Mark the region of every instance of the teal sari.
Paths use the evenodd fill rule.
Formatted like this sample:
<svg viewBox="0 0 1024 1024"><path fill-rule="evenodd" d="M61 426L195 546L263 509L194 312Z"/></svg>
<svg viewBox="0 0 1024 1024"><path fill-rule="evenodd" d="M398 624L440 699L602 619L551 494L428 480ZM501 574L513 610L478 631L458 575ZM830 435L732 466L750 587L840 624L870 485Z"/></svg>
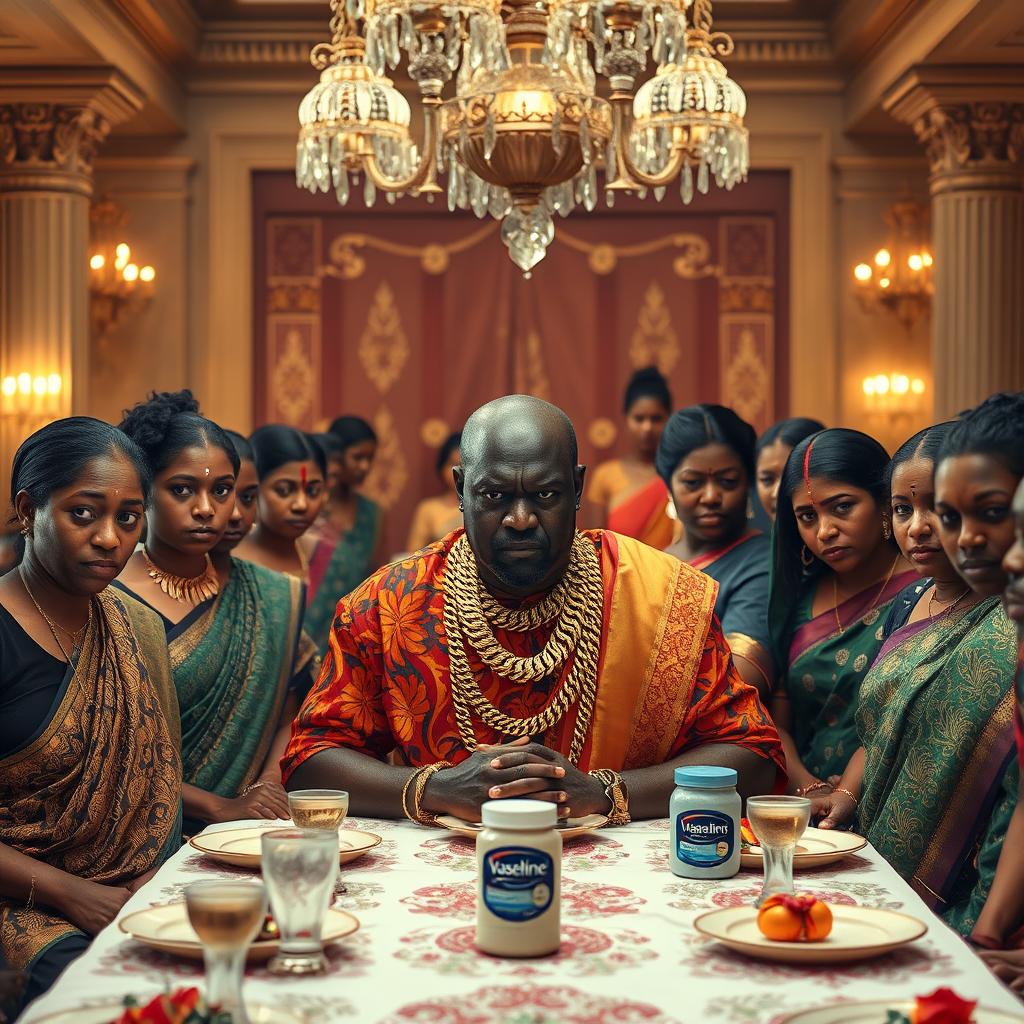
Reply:
<svg viewBox="0 0 1024 1024"><path fill-rule="evenodd" d="M306 614L306 631L313 640L321 654L326 653L330 633L338 600L346 596L368 577L373 569L372 558L377 541L380 517L378 505L361 495L357 495L357 510L353 527L341 536L325 528L323 534L317 541L309 562L309 602Z"/></svg>
<svg viewBox="0 0 1024 1024"><path fill-rule="evenodd" d="M1014 679L1017 657L1016 632L994 596L960 613L925 620L898 628L885 644L861 689L856 725L867 756L859 814L863 833L934 911L961 934L969 934L986 899L1016 800L1018 769L1014 756Z"/></svg>

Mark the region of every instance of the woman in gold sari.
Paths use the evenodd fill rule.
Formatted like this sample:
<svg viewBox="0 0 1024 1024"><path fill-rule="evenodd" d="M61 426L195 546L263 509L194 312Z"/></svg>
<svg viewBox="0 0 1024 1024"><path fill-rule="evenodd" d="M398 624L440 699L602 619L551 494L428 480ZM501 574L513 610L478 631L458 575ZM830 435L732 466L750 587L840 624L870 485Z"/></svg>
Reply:
<svg viewBox="0 0 1024 1024"><path fill-rule="evenodd" d="M25 1001L36 998L115 916L131 894L179 846L181 801L178 711L158 616L107 588L129 558L139 537L151 480L140 450L121 432L101 421L77 416L48 425L21 444L12 467L12 495L16 522L27 541L23 563L0 579L0 954L11 967L28 973Z"/></svg>

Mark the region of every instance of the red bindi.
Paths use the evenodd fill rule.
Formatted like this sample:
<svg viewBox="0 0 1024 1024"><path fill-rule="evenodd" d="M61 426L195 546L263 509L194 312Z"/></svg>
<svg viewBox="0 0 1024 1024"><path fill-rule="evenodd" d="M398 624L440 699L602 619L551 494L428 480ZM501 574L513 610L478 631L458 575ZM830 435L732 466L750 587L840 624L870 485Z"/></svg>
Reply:
<svg viewBox="0 0 1024 1024"><path fill-rule="evenodd" d="M302 486L305 490L307 483L307 469L305 465L300 465L300 477Z"/></svg>

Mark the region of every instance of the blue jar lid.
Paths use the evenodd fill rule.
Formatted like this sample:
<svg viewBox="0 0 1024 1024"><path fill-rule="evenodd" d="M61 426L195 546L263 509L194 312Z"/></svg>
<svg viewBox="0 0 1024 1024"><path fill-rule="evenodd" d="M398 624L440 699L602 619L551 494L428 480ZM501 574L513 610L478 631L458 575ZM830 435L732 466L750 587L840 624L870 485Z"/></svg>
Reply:
<svg viewBox="0 0 1024 1024"><path fill-rule="evenodd" d="M676 785L690 788L705 789L719 789L735 787L738 780L738 774L736 770L729 768L717 766L681 766L674 769L674 780Z"/></svg>

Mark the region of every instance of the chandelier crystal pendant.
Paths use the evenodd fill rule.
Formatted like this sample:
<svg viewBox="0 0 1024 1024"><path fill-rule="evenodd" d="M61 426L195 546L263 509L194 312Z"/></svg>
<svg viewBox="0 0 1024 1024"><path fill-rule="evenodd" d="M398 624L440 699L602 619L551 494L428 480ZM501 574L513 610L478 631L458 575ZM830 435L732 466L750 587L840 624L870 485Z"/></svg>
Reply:
<svg viewBox="0 0 1024 1024"><path fill-rule="evenodd" d="M728 190L746 178L749 164L744 95L719 60L733 50L728 35L713 32L709 0L455 0L331 0L333 42L315 47L310 56L322 79L301 103L296 184L315 192L332 189L343 204L361 180L367 206L383 190L392 202L397 194L439 194L438 176L446 175L447 206L503 221L501 234L512 259L528 277L554 237L553 213L565 217L578 205L593 211L603 190L610 206L617 191L662 198L665 188L679 177L682 199L689 204L695 191L707 193L711 179ZM424 124L422 144L412 140L409 104L384 73L400 64L403 53L420 94ZM655 75L635 93L650 56L658 66ZM597 75L606 76L612 91L608 101L597 94ZM454 79L453 96L441 96Z"/></svg>

